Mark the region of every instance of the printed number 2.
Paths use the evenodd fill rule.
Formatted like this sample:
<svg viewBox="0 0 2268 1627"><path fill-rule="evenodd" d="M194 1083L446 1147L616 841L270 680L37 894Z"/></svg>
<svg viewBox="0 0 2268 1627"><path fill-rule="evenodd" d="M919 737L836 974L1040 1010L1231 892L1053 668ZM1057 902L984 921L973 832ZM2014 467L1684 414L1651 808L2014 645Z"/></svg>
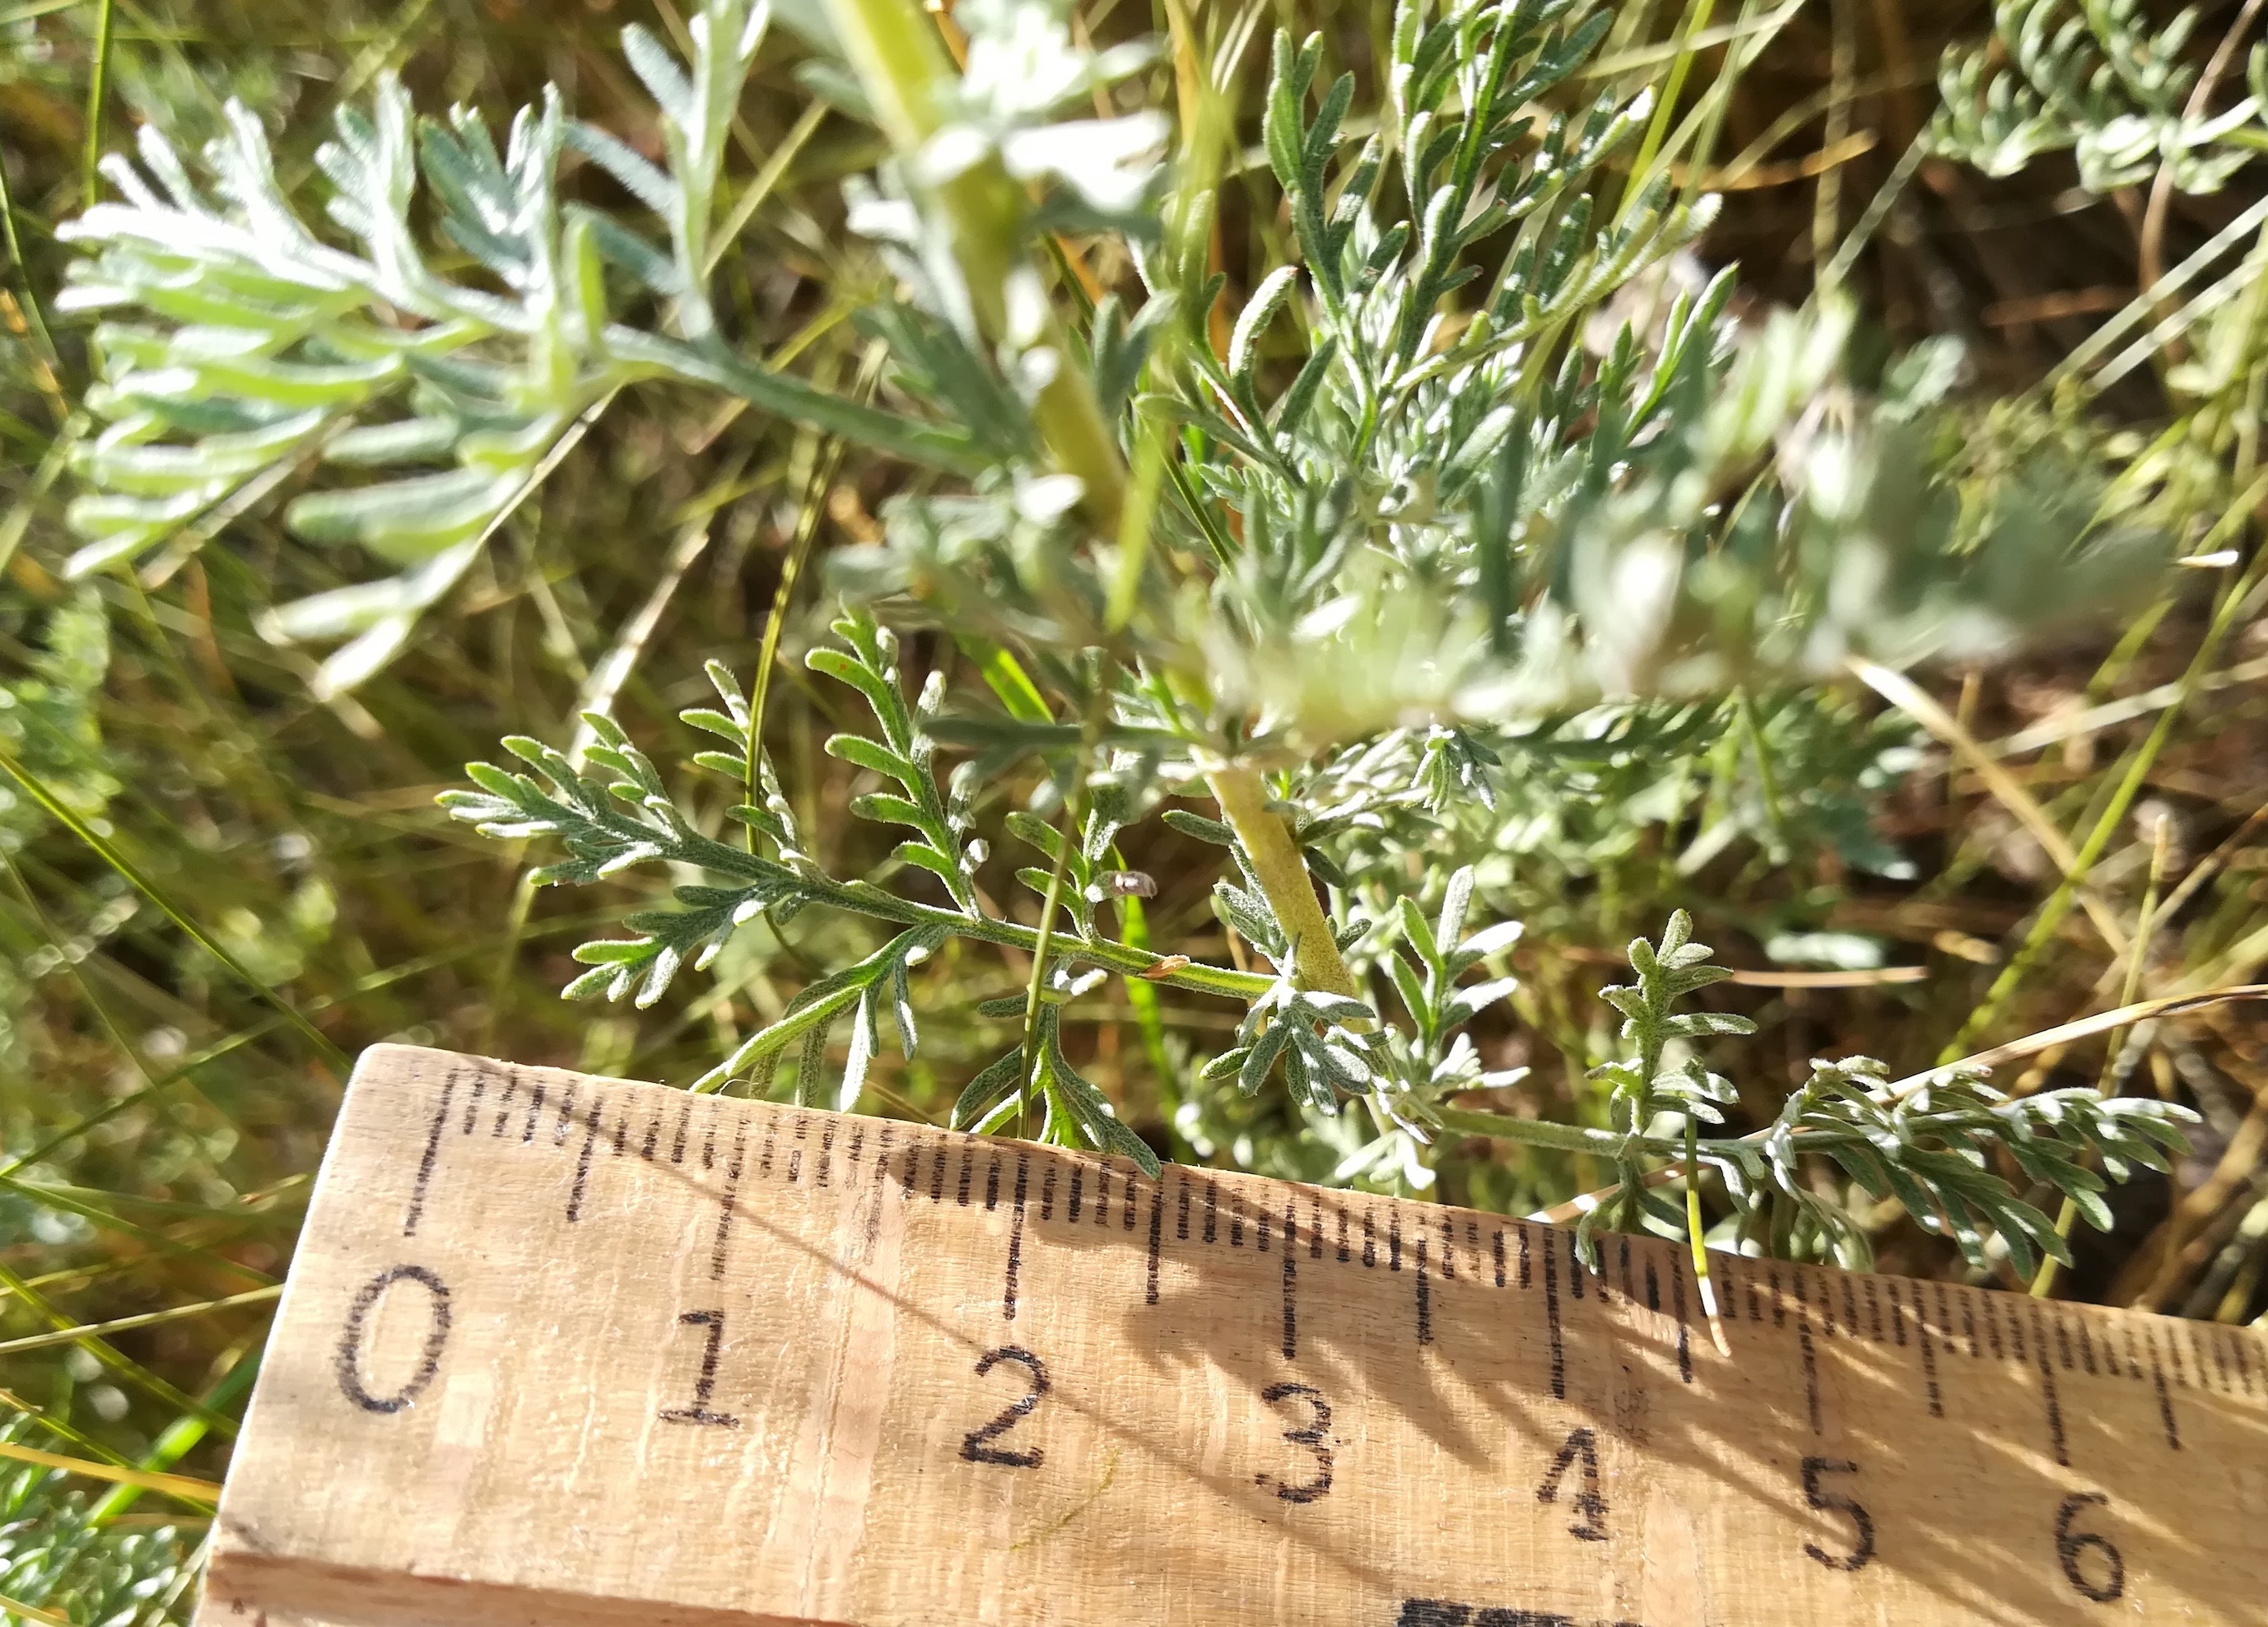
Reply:
<svg viewBox="0 0 2268 1627"><path fill-rule="evenodd" d="M1000 1448L985 1444L1006 1433L1032 1412L1051 1388L1043 1363L1035 1354L1015 1345L988 1351L976 1364L976 1374L981 1378L1002 1363L1014 1363L1027 1369L1031 1382L1028 1391L988 1423L966 1435L959 1455L968 1461L1029 1469L1038 1467L1042 1461L1043 1450L1036 1447L1026 1451Z"/></svg>
<svg viewBox="0 0 2268 1627"><path fill-rule="evenodd" d="M1306 1447L1317 1460L1314 1478L1301 1484L1280 1481L1263 1472L1255 1477L1257 1484L1273 1484L1278 1498L1288 1502L1302 1504L1314 1501L1331 1490L1335 1456L1327 1435L1332 1422L1332 1408L1321 1393L1309 1386L1283 1381L1268 1387L1262 1393L1262 1400L1274 1408L1293 1399L1306 1403L1310 1417L1303 1426L1285 1430L1283 1439Z"/></svg>
<svg viewBox="0 0 2268 1627"><path fill-rule="evenodd" d="M1848 1496L1830 1495L1822 1489L1822 1477L1829 1474L1855 1474L1859 1468L1853 1461L1814 1456L1802 1459L1801 1474L1807 1501L1814 1510L1839 1512L1853 1523L1857 1544L1849 1554L1835 1554L1808 1541L1804 1545L1804 1552L1816 1562L1831 1569L1856 1572L1870 1562L1875 1552L1875 1528L1872 1517L1866 1509Z"/></svg>

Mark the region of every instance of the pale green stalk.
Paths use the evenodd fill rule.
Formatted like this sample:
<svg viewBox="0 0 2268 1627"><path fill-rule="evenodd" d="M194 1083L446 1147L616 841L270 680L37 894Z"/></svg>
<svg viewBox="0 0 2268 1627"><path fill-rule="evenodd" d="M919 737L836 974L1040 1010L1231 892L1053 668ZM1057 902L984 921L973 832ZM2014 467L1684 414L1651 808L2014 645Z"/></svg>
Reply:
<svg viewBox="0 0 2268 1627"><path fill-rule="evenodd" d="M948 121L939 93L956 75L932 21L912 0L829 0L828 11L884 130L901 156L917 170L923 151ZM1036 275L1018 249L1026 199L995 160L989 158L928 189L946 226L978 327L995 342L1010 337L1006 291L1014 276ZM1054 377L1038 391L1032 415L1059 465L1083 482L1085 507L1099 532L1116 536L1127 477L1116 441L1072 355L1054 310L1047 307L1040 333L1023 336L1026 342L1051 350L1060 361Z"/></svg>
<svg viewBox="0 0 2268 1627"><path fill-rule="evenodd" d="M2150 872L2138 916L2135 932L2129 946L2119 1005L2134 1004L2149 946L2154 933L2160 896L2170 852L2171 819L2161 819L2154 833ZM2104 1066L2097 1093L2107 1096L2116 1092L2115 1071L2127 1031L2114 1028L2106 1039ZM2043 1259L2029 1290L2032 1298L2051 1298L2061 1263L2051 1254ZM2078 1204L2066 1195L2059 1208L2056 1222L2057 1235L2068 1239L2078 1219Z"/></svg>
<svg viewBox="0 0 2268 1627"><path fill-rule="evenodd" d="M1208 782L1289 939L1299 979L1305 986L1354 998L1363 998L1338 951L1335 936L1294 839L1282 819L1270 809L1264 786L1256 769L1226 764L1208 774Z"/></svg>
<svg viewBox="0 0 2268 1627"><path fill-rule="evenodd" d="M1044 894L1022 1019L1021 1067L1018 1099L1018 1136L1028 1138L1033 1131L1032 1113L1042 1061L1040 1028L1053 934L1073 847L1079 842L1086 778L1094 749L1097 720L1091 718L1064 803L1060 841Z"/></svg>
<svg viewBox="0 0 2268 1627"><path fill-rule="evenodd" d="M901 156L917 169L924 150L947 122L940 92L955 73L934 26L913 0L829 0L828 12L882 128ZM1292 833L1271 810L1256 770L1227 764L1208 775L1208 784L1247 853L1274 912L1293 943L1300 980L1309 987L1359 998ZM1005 293L1012 278L1037 275L1018 247L1025 199L995 160L987 159L928 189L946 225L978 325L995 341L1009 336ZM1082 482L1084 509L1097 533L1118 540L1129 477L1120 448L1050 307L1034 342L1053 351L1060 363L1034 403L1033 416L1059 467Z"/></svg>
<svg viewBox="0 0 2268 1627"><path fill-rule="evenodd" d="M2268 567L2268 557L2257 558L2242 576L2227 587L2181 681L2181 696L2160 714L2151 732L2130 759L2124 774L2063 880L2033 922L2021 946L1989 989L1984 999L1939 1056L1940 1065L1959 1057L1986 1028L2014 993L2079 897L2079 891L2119 826L2176 724L2215 662ZM2232 530L2257 502L2268 481L2255 482L2224 514L2205 540L2207 547Z"/></svg>

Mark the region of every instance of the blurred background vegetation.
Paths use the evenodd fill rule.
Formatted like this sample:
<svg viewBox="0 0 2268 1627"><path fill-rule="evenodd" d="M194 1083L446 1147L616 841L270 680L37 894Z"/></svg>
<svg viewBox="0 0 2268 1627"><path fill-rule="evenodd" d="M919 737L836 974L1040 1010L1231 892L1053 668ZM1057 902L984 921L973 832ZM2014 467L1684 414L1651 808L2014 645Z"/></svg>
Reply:
<svg viewBox="0 0 2268 1627"><path fill-rule="evenodd" d="M437 0L0 0L0 173L6 184L0 336L0 1444L120 1470L111 1483L29 1461L0 1461L0 1619L120 1623L180 1620L210 1506L350 1056L391 1039L680 1084L698 1076L823 970L873 947L855 920L740 934L715 968L646 1012L561 1003L571 946L652 894L643 884L538 896L522 856L449 823L432 801L508 732L564 743L578 707L606 707L667 767L694 748L673 717L705 698L704 659L749 669L799 540L823 551L871 547L897 470L761 414L653 389L610 400L394 663L348 693L322 696L313 655L262 636L272 607L368 577L366 560L287 536L268 489L205 514L128 568L71 577L72 450L90 435L88 324L53 308L69 252L55 233L96 195L92 159L151 121L193 148L239 99L271 133L284 187L304 190L332 112L398 70L424 106L519 107L555 81L578 115L649 146L651 114L615 43L626 20L684 39L670 5ZM2253 982L2268 956L2268 629L2259 619L2257 438L2268 334L2258 298L2257 145L2228 142L2219 173L2173 173L2204 148L2153 137L2123 161L2110 109L1927 140L1948 47L2005 63L2036 8L1962 0L1813 0L1712 8L1626 5L1593 73L1646 77L1688 102L1723 98L1704 180L1725 206L1676 276L1734 265L1742 320L1809 299L1857 222L1864 246L1831 269L1881 352L1950 335L1964 341L1983 465L2077 457L2152 495L2153 516L2194 557L2109 627L1995 665L1715 701L1596 710L1538 736L1502 779L1479 848L1491 909L1525 921L1514 999L1478 1027L1488 1066L1533 1070L1503 1110L1595 1123L1613 1030L1594 991L1621 972L1621 944L1683 907L1736 974L1721 1003L1764 1025L1736 1079L1759 1123L1817 1056L1862 1052L1910 1071L2138 998ZM2189 1103L2204 1115L2187 1160L2111 1192L2116 1230L2086 1233L2057 1293L2241 1323L2268 1307L2268 1042L2253 1007L2234 1004L2037 1051L2001 1083L2095 1085ZM804 87L795 35L777 31L740 109L716 300L776 364L850 392L873 343L850 320L886 274L843 228L843 181L874 166L880 139ZM1138 1010L1114 984L1074 1011L1086 1072L1169 1157L1328 1179L1279 1093L1248 1101L1195 1073L1229 1042L1235 1013L1173 992ZM974 1007L1023 985L1023 957L956 942L924 972L927 1040L917 1064L878 1064L869 1105L935 1120L1013 1029ZM854 771L821 753L845 698L783 659L767 719L780 776L830 868L862 874L888 843L844 817ZM1389 8L1371 0L1256 0L1204 24L1250 143L1268 31L1321 29L1328 74L1378 61ZM1429 1171L1337 1171L1339 1178L1525 1212L1601 1183L1585 1160L1476 1141L1441 1146ZM1239 955L1211 908L1218 851L1153 823L1130 836L1126 862L1159 880L1145 913L1153 945L1224 964ZM2244 95L2259 0L2212 0L2171 47L2188 125ZM1233 310L1281 254L1281 224L1231 174L1216 246ZM1958 1276L1953 1251L1887 1212L1877 1240L1885 1270ZM814 570L788 585L783 646L796 656L822 634L828 604ZM1140 0L1092 0L1079 24L1102 39L1167 30ZM2090 4L2111 29L2163 29L2173 11ZM2165 292L2192 254L2227 252Z"/></svg>

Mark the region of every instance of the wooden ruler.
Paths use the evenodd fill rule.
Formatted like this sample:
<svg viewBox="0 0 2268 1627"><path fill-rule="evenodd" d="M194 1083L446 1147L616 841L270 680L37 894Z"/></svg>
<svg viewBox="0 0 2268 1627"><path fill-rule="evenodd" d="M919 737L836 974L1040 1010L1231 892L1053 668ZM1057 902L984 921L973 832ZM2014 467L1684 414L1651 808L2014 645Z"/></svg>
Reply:
<svg viewBox="0 0 2268 1627"><path fill-rule="evenodd" d="M1719 1258L1731 1356L1711 1347L1681 1251L1651 1240L1608 1238L1602 1275L1578 1269L1569 1233L1489 1215L1173 1167L1153 1182L1116 1160L391 1046L364 1056L330 1150L217 1521L201 1627L542 1627L1329 1623L1336 1627L1764 1627L1776 1623L2268 1622L2268 1348L2240 1330L1883 1277Z"/></svg>

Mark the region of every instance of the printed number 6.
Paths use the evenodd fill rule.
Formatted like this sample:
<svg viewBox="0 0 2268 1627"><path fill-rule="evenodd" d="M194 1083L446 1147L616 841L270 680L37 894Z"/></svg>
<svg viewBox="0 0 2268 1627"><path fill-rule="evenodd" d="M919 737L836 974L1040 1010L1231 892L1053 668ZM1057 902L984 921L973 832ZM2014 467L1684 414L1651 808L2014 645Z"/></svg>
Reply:
<svg viewBox="0 0 2268 1627"><path fill-rule="evenodd" d="M2090 1601L2108 1603L2122 1598L2126 1572L2122 1556L2108 1539L2099 1534L2073 1531L2073 1521L2084 1508L2108 1504L2109 1498L2102 1493L2080 1493L2068 1496L2060 1504L2055 1524L2055 1538L2058 1555L2067 1579L2073 1588ZM2089 1548L2097 1550L2104 1561L2105 1577L2099 1584L2090 1580L2080 1566L2080 1556Z"/></svg>

